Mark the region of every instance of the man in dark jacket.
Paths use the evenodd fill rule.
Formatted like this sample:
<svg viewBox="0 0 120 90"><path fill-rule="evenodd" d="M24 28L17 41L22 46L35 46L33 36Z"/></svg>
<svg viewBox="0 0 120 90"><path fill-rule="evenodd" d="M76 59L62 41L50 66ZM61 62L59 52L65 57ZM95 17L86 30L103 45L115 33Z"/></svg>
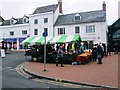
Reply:
<svg viewBox="0 0 120 90"><path fill-rule="evenodd" d="M107 49L107 55L109 55L110 57L111 53L111 46L108 42Z"/></svg>
<svg viewBox="0 0 120 90"><path fill-rule="evenodd" d="M93 61L96 61L97 57L97 46L95 45L92 50L92 53Z"/></svg>

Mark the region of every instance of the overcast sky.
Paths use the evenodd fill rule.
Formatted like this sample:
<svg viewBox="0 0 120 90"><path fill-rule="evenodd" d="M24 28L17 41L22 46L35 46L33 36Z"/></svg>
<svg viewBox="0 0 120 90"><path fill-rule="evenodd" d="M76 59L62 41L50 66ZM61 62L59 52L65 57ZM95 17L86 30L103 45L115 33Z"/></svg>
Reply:
<svg viewBox="0 0 120 90"><path fill-rule="evenodd" d="M0 8L1 16L5 19L9 19L13 16L15 18L20 18L24 16L24 14L28 15L33 13L36 8L38 7L54 4L58 3L58 0L0 0ZM97 10L101 10L102 8L102 6L103 0L62 0L63 4L63 13L66 14L68 13L83 12ZM118 18L118 3L120 0L104 0L106 4L107 12L107 19L108 25L110 25L115 22Z"/></svg>

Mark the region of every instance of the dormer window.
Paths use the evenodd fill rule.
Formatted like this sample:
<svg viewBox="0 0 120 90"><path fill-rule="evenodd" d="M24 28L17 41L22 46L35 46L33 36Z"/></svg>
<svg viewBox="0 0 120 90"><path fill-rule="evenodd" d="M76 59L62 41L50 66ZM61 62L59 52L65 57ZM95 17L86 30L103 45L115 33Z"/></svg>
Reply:
<svg viewBox="0 0 120 90"><path fill-rule="evenodd" d="M26 23L26 18L24 18L24 23Z"/></svg>
<svg viewBox="0 0 120 90"><path fill-rule="evenodd" d="M14 20L11 20L11 24L14 24Z"/></svg>
<svg viewBox="0 0 120 90"><path fill-rule="evenodd" d="M77 13L75 16L75 21L81 20L81 16Z"/></svg>

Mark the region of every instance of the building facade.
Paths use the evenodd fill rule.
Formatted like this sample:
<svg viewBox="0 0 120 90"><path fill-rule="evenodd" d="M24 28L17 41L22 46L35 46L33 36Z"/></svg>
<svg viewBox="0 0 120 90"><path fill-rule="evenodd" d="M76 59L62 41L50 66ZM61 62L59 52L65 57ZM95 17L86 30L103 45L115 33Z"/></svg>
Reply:
<svg viewBox="0 0 120 90"><path fill-rule="evenodd" d="M29 17L25 15L21 18L19 18L17 19L12 17L10 20L6 20L2 19L0 25L0 37L3 39L10 45L16 49L20 49L23 47L20 44L24 39L30 36L42 36L42 35L44 31L48 32L48 36L67 35L79 34L81 37L83 42L84 41L96 43L100 42L106 44L107 44L107 32L106 13L106 6L105 1L102 5L102 10L91 11L79 13L63 14L62 7L62 0L58 0L58 4L48 5L49 6L38 7L33 13L29 15Z"/></svg>
<svg viewBox="0 0 120 90"><path fill-rule="evenodd" d="M97 10L99 11L93 11L80 13L76 13L65 15L60 15L57 20L54 26L55 26L55 35L65 35L80 34L80 35L82 39L82 41L90 41L88 42L93 41L91 42L96 43L101 42L106 44L107 39L106 36L107 38L106 33L107 29L106 16L106 12L102 10Z"/></svg>
<svg viewBox="0 0 120 90"><path fill-rule="evenodd" d="M10 49L12 47L14 49L18 49L22 48L22 45L19 44L25 39L26 39L29 34L29 17L25 16L24 17L17 19L13 18L13 17L9 20L4 20L1 25L0 27L0 31L2 32L0 35L1 38L6 42L7 42L7 45Z"/></svg>
<svg viewBox="0 0 120 90"><path fill-rule="evenodd" d="M108 42L111 46L111 51L115 51L115 48L117 48L117 49L120 53L120 17L119 19L115 21L112 25L108 27Z"/></svg>

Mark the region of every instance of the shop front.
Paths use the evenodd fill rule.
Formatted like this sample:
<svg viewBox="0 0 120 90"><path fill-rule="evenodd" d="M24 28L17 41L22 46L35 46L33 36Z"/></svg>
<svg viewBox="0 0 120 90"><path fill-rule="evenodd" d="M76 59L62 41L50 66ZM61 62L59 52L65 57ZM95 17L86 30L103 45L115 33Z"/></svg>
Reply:
<svg viewBox="0 0 120 90"><path fill-rule="evenodd" d="M5 38L4 41L5 42L7 43L7 49L11 49L9 50L13 49L17 49L18 50L23 48L23 45L20 45L21 42L27 38Z"/></svg>

